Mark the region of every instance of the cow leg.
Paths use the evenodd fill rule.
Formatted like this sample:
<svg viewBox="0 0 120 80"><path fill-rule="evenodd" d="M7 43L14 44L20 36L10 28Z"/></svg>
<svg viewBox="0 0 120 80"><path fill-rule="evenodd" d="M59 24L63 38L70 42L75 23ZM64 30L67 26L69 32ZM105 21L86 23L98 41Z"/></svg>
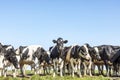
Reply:
<svg viewBox="0 0 120 80"><path fill-rule="evenodd" d="M113 75L116 76L117 74L117 66L119 66L115 63L113 63Z"/></svg>
<svg viewBox="0 0 120 80"><path fill-rule="evenodd" d="M63 75L65 75L66 65L64 60L63 69Z"/></svg>
<svg viewBox="0 0 120 80"><path fill-rule="evenodd" d="M13 77L16 77L16 69L11 70L13 71Z"/></svg>
<svg viewBox="0 0 120 80"><path fill-rule="evenodd" d="M105 61L106 72L106 76L109 77L109 66L107 61Z"/></svg>
<svg viewBox="0 0 120 80"><path fill-rule="evenodd" d="M120 66L118 62L118 76L120 76Z"/></svg>
<svg viewBox="0 0 120 80"><path fill-rule="evenodd" d="M100 65L100 70L102 75L104 75L104 65Z"/></svg>
<svg viewBox="0 0 120 80"><path fill-rule="evenodd" d="M60 75L62 78L63 74L63 71L64 61L62 61L60 65Z"/></svg>
<svg viewBox="0 0 120 80"><path fill-rule="evenodd" d="M92 61L90 60L88 68L89 72L89 75L92 76L91 69L92 65Z"/></svg>
<svg viewBox="0 0 120 80"><path fill-rule="evenodd" d="M4 71L3 74L4 72L4 77L8 76L7 75L7 69L6 67L3 71Z"/></svg>
<svg viewBox="0 0 120 80"><path fill-rule="evenodd" d="M70 75L72 74L71 65L72 64L67 64L68 72L69 76Z"/></svg>
<svg viewBox="0 0 120 80"><path fill-rule="evenodd" d="M87 68L87 67L85 63L86 62L83 62L84 70L84 76L86 76L87 72L86 74Z"/></svg>
<svg viewBox="0 0 120 80"><path fill-rule="evenodd" d="M101 75L101 66L99 65L97 65L98 69L98 75Z"/></svg>
<svg viewBox="0 0 120 80"><path fill-rule="evenodd" d="M91 68L92 74L93 75L95 75L95 64L93 63Z"/></svg>
<svg viewBox="0 0 120 80"><path fill-rule="evenodd" d="M109 74L111 77L112 71L112 66L109 66Z"/></svg>
<svg viewBox="0 0 120 80"><path fill-rule="evenodd" d="M74 63L72 62L74 62L72 58L70 61L70 62L72 69L72 77L74 77L75 68L74 67Z"/></svg>
<svg viewBox="0 0 120 80"><path fill-rule="evenodd" d="M78 65L76 63L74 67L75 73L76 73L78 69Z"/></svg>
<svg viewBox="0 0 120 80"><path fill-rule="evenodd" d="M78 60L78 66L77 64L78 68L77 72L79 77L82 77L80 68L81 64L81 60Z"/></svg>
<svg viewBox="0 0 120 80"><path fill-rule="evenodd" d="M57 68L56 64L56 60L53 60L53 77L55 77Z"/></svg>
<svg viewBox="0 0 120 80"><path fill-rule="evenodd" d="M20 64L20 68L21 74L24 78L25 76L24 64Z"/></svg>
<svg viewBox="0 0 120 80"><path fill-rule="evenodd" d="M0 68L0 78L2 75L2 70Z"/></svg>
<svg viewBox="0 0 120 80"><path fill-rule="evenodd" d="M40 67L40 65L38 65L38 66L34 64L33 66L34 70L34 73L35 75L40 73L41 69L40 68L42 68L42 66Z"/></svg>
<svg viewBox="0 0 120 80"><path fill-rule="evenodd" d="M3 74L5 78L7 75L7 67L4 66L3 70Z"/></svg>

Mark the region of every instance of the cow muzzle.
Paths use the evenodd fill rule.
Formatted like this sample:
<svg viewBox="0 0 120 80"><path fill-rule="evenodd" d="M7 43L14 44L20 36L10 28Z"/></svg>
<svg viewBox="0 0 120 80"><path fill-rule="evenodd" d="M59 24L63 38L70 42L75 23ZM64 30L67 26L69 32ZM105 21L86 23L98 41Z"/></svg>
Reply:
<svg viewBox="0 0 120 80"><path fill-rule="evenodd" d="M89 54L88 54L84 57L88 60L92 59L91 58Z"/></svg>

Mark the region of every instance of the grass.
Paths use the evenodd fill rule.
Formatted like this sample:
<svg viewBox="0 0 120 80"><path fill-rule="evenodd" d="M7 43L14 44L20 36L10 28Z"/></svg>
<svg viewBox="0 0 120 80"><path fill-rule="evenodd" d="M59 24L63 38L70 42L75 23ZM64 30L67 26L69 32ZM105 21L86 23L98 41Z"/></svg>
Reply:
<svg viewBox="0 0 120 80"><path fill-rule="evenodd" d="M65 76L63 77L57 76L53 78L52 75L41 76L39 75L33 75L28 78L24 78L26 77L23 78L19 77L14 78L10 76L6 77L0 77L0 80L110 80L110 78L101 76L94 76L92 77L88 76L80 78L76 76L74 78L70 76Z"/></svg>
<svg viewBox="0 0 120 80"><path fill-rule="evenodd" d="M27 69L26 74L30 74L28 76L30 77L18 77L14 78L10 76L4 77L0 77L0 80L112 80L110 78L102 76L95 76L89 77L91 76L85 76L80 78L76 76L74 78L69 75L63 76L64 77L57 76L53 78L52 75L45 75L47 76L41 75L31 75L35 72L28 70ZM11 74L11 72L8 73ZM19 72L20 74L20 71Z"/></svg>

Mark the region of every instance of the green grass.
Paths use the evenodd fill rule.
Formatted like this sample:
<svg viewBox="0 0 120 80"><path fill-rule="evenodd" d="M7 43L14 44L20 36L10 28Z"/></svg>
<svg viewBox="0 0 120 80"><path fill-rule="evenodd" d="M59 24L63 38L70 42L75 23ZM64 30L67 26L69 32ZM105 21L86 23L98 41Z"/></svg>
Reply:
<svg viewBox="0 0 120 80"><path fill-rule="evenodd" d="M106 77L100 76L94 76L92 77L88 76L80 78L76 76L74 78L70 76L65 76L63 77L57 76L53 78L52 75L41 76L39 75L34 75L32 76L28 77L30 78L23 78L19 77L15 78L11 77L10 76L5 78L6 77L0 77L0 80L109 80L111 79Z"/></svg>
<svg viewBox="0 0 120 80"><path fill-rule="evenodd" d="M39 75L31 75L33 76L28 75L30 76L26 78L27 77L21 78L23 77L18 77L14 78L10 76L6 77L0 77L0 80L110 80L110 78L102 76L91 76L93 77L88 76L82 77L80 78L76 76L74 78L69 75L70 76L67 75L62 77L58 76L57 76L53 78L52 75L41 76ZM26 74L29 74L33 74L34 72L33 70L32 72L28 70L27 69ZM20 71L19 72L20 74ZM11 72L10 73L11 75Z"/></svg>

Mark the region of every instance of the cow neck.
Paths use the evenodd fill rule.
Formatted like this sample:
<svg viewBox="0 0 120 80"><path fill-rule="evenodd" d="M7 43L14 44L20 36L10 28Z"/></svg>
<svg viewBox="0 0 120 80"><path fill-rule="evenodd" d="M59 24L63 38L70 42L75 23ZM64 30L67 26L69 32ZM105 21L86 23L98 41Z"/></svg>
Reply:
<svg viewBox="0 0 120 80"><path fill-rule="evenodd" d="M58 54L57 58L59 59L60 58L64 58L62 57L63 53L63 50L59 50L58 46L56 45L57 50Z"/></svg>

